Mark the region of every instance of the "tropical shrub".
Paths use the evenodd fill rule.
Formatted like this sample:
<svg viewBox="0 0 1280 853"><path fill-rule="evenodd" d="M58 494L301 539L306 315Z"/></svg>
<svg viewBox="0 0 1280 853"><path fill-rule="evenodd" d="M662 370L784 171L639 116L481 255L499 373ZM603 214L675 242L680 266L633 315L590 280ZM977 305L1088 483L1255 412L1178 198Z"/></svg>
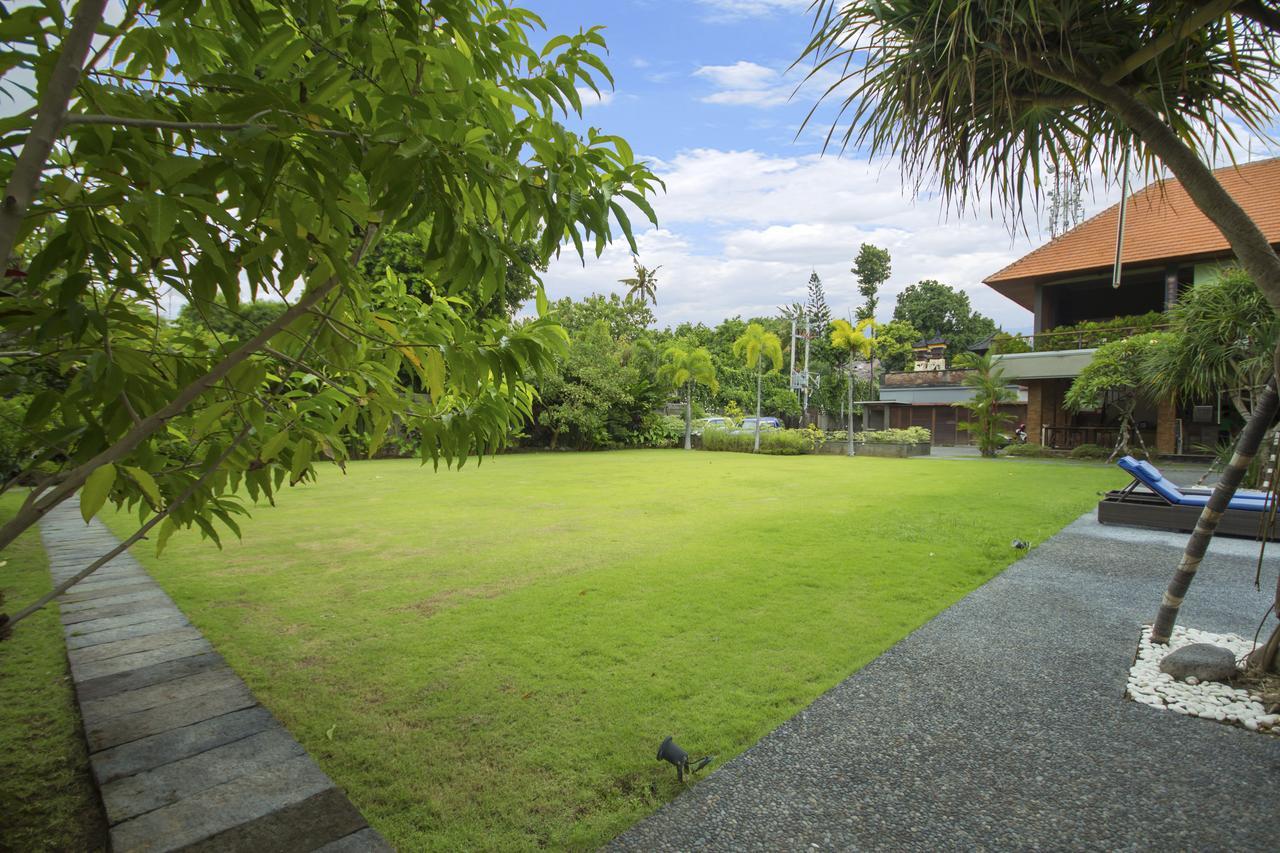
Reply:
<svg viewBox="0 0 1280 853"><path fill-rule="evenodd" d="M1091 443L1086 443L1078 446L1070 452L1070 457L1074 459L1107 459L1111 454L1111 450L1102 446Z"/></svg>
<svg viewBox="0 0 1280 853"><path fill-rule="evenodd" d="M1040 351L1049 351L1096 347L1112 342L1158 330L1166 326L1170 321L1168 316L1161 312L1154 311L1141 315L1127 315L1101 321L1090 321L1057 327L1034 336L1035 350Z"/></svg>
<svg viewBox="0 0 1280 853"><path fill-rule="evenodd" d="M1027 443L1025 444L1017 444L1011 445L1003 450L1002 455L1013 457L1029 457L1033 458L1052 457L1057 455L1054 451L1039 444L1033 443Z"/></svg>
<svg viewBox="0 0 1280 853"><path fill-rule="evenodd" d="M0 482L6 481L27 466L31 456L30 441L22 426L30 400L26 395L0 400Z"/></svg>
<svg viewBox="0 0 1280 853"><path fill-rule="evenodd" d="M636 432L634 442L636 446L644 447L665 448L677 446L684 434L685 425L683 419L678 416L668 415L656 415Z"/></svg>
<svg viewBox="0 0 1280 853"><path fill-rule="evenodd" d="M916 444L929 443L931 439L931 431L923 427L916 426L903 429L889 429L877 431L867 431L855 433L854 438L857 443L890 444Z"/></svg>
<svg viewBox="0 0 1280 853"><path fill-rule="evenodd" d="M1023 336L1000 332L993 336L989 351L993 354L1009 354L1030 352L1033 348L1029 342Z"/></svg>
<svg viewBox="0 0 1280 853"><path fill-rule="evenodd" d="M802 455L811 451L813 447L806 430L761 430L759 453L775 455ZM710 451L753 452L754 437L753 433L744 433L718 429L708 429L702 436L702 449Z"/></svg>

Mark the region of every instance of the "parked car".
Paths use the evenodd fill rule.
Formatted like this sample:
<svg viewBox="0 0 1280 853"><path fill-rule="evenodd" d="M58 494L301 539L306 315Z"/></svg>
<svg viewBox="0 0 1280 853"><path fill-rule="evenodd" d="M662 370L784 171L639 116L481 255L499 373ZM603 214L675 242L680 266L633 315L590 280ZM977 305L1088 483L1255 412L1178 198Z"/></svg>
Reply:
<svg viewBox="0 0 1280 853"><path fill-rule="evenodd" d="M759 417L761 431L766 431L772 429L782 429L783 425L779 418L773 417ZM736 434L754 434L757 419L753 417L748 417L743 420L741 425L738 429L733 431Z"/></svg>
<svg viewBox="0 0 1280 853"><path fill-rule="evenodd" d="M714 415L710 415L703 418L695 419L692 423L692 435L701 435L705 429L709 428L714 429L731 429L734 425L732 419L725 416Z"/></svg>

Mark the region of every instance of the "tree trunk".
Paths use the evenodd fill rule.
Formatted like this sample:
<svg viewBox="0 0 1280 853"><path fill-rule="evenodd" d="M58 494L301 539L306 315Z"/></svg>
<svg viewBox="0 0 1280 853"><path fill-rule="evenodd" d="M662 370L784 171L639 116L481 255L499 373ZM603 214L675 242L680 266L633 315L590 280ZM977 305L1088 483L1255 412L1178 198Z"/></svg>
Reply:
<svg viewBox="0 0 1280 853"><path fill-rule="evenodd" d="M691 450L691 399L692 383L688 383L686 387L686 414L685 423L684 450Z"/></svg>
<svg viewBox="0 0 1280 853"><path fill-rule="evenodd" d="M760 425L762 392L762 374L758 369L757 376L757 398L756 415L754 427L754 452L758 453L760 445Z"/></svg>
<svg viewBox="0 0 1280 853"><path fill-rule="evenodd" d="M849 373L848 402L848 430L847 434L848 448L848 456L855 456L854 444L853 415L854 386L853 388L854 379L853 370L851 366Z"/></svg>
<svg viewBox="0 0 1280 853"><path fill-rule="evenodd" d="M1257 453L1263 437L1280 406L1274 375L1258 399L1252 416L1239 436L1235 452L1216 485L1207 504L1202 510L1194 531L1188 540L1180 563L1166 590L1153 627L1151 642L1156 643L1167 643L1177 618L1180 606L1212 540L1222 515Z"/></svg>
<svg viewBox="0 0 1280 853"><path fill-rule="evenodd" d="M1280 258L1258 226L1218 181L1210 168L1169 126L1158 114L1123 88L1095 78L1086 78L1047 69L1032 60L1025 63L1032 69L1073 87L1110 108L1145 143L1147 147L1176 177L1197 207L1212 221L1227 240L1240 262L1274 310L1280 316Z"/></svg>

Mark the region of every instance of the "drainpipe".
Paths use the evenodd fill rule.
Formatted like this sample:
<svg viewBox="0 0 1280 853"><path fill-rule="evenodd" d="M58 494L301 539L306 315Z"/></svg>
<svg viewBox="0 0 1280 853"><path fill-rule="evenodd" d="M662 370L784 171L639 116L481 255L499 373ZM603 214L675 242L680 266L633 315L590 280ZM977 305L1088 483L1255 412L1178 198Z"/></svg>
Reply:
<svg viewBox="0 0 1280 853"><path fill-rule="evenodd" d="M1116 249L1112 280L1112 288L1117 289L1121 286L1123 240L1127 206L1129 166L1129 153L1126 149L1122 170L1122 198L1120 202L1117 228Z"/></svg>

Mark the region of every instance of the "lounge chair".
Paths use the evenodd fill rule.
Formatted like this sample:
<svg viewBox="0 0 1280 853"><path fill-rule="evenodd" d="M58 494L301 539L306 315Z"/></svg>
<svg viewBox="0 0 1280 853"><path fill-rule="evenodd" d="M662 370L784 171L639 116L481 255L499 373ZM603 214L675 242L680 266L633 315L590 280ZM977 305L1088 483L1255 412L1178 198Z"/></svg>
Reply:
<svg viewBox="0 0 1280 853"><path fill-rule="evenodd" d="M1183 488L1172 482L1150 463L1126 456L1117 461L1118 466L1134 478L1124 489L1108 492L1098 507L1098 518L1101 523L1117 524L1186 532L1193 530L1202 510L1212 493L1211 489ZM1268 518L1271 498L1267 493L1256 491L1242 491L1233 496L1219 524L1218 532L1225 535L1257 538ZM1280 524L1272 523L1266 537L1280 542Z"/></svg>

